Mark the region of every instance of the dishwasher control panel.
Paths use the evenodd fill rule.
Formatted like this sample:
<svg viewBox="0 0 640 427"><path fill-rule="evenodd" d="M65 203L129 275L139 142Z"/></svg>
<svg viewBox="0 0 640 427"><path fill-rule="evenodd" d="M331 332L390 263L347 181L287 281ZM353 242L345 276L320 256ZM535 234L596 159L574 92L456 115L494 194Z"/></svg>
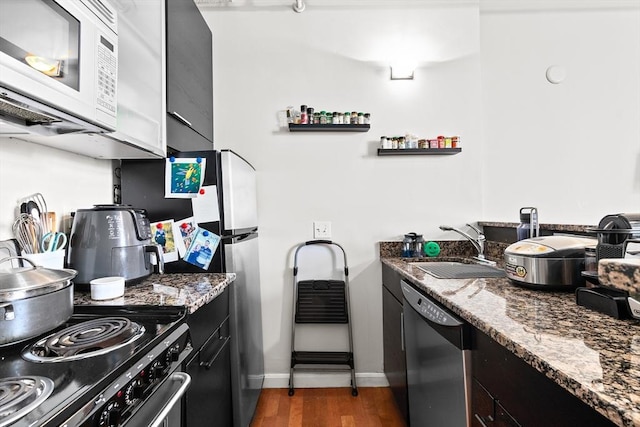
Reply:
<svg viewBox="0 0 640 427"><path fill-rule="evenodd" d="M402 290L405 301L410 304L413 309L426 319L434 323L445 326L461 326L464 322L456 317L429 297L415 289L415 288L406 282L402 280Z"/></svg>

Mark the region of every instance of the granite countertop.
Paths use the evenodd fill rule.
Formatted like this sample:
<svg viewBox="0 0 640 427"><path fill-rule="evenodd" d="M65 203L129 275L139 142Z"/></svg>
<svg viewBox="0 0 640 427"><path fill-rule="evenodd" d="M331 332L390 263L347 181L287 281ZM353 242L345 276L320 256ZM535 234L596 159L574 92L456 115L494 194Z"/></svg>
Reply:
<svg viewBox="0 0 640 427"><path fill-rule="evenodd" d="M74 291L74 305L151 305L188 306L190 314L216 298L236 278L235 273L184 273L182 274L165 274L161 275L155 274L148 277L138 284L126 287L124 296L119 298L101 301L92 300L89 292Z"/></svg>
<svg viewBox="0 0 640 427"><path fill-rule="evenodd" d="M545 290L532 290L512 284L508 279L478 279L444 280L436 279L398 257L388 256L381 245L381 261L398 272L424 291L552 380L621 427L640 427L640 320L619 320L577 305L574 292L553 292Z"/></svg>

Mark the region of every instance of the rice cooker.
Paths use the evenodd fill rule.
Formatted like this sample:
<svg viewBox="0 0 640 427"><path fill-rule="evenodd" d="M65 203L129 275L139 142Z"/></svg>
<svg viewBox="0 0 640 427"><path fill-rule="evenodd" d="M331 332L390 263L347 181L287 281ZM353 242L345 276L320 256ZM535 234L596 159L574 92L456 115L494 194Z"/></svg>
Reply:
<svg viewBox="0 0 640 427"><path fill-rule="evenodd" d="M504 251L505 269L507 277L517 284L538 288L555 289L565 288L572 289L585 284L585 278L581 275L584 269L585 247L593 246L598 242L594 238L560 235L528 238L509 245Z"/></svg>

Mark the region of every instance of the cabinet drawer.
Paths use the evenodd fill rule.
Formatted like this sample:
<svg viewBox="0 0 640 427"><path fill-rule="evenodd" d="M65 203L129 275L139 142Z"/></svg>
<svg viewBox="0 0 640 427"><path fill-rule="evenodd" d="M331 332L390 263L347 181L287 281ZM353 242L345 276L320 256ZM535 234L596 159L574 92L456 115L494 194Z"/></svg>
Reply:
<svg viewBox="0 0 640 427"><path fill-rule="evenodd" d="M495 414L494 399L483 386L474 379L472 382L472 412L471 423L472 427L485 427L494 426Z"/></svg>

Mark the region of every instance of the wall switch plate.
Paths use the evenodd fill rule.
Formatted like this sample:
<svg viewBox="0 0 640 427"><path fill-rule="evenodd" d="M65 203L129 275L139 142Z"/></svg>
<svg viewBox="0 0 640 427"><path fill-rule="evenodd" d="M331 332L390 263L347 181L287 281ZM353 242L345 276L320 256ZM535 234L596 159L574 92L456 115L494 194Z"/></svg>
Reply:
<svg viewBox="0 0 640 427"><path fill-rule="evenodd" d="M331 221L313 221L313 233L314 239L331 239Z"/></svg>

